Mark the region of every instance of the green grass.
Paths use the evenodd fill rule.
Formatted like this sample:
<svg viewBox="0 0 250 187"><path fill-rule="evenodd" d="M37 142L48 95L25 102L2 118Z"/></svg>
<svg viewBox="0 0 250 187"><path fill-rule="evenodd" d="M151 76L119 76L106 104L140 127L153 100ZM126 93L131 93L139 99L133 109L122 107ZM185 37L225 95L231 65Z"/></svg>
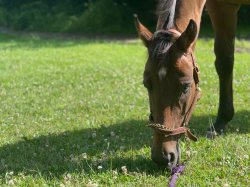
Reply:
<svg viewBox="0 0 250 187"><path fill-rule="evenodd" d="M71 40L43 40L35 37L27 38L20 38L1 34L0 39L0 139L0 186L93 186L97 185L102 186L166 186L169 176L168 172L162 170L150 160L151 130L145 127L148 117L148 104L146 91L142 84L142 74L146 57L146 50L139 41L131 43L122 42ZM249 112L250 89L249 85L250 41L242 40L237 40L237 49L234 74L234 100L236 112L235 118L228 126L227 134L212 141L204 138L205 131L211 122L215 119L218 103L218 81L214 66L213 39L203 39L198 41L196 49L197 60L201 70L201 87L203 91L203 95L197 106L190 123L192 130L200 137L197 143L191 142L191 157L187 158L185 150L188 144L184 139L181 144L182 150L182 161L187 160L185 173L178 181L178 186L250 186L250 161L249 157L250 149L250 117ZM124 174L121 169L122 165L127 167L128 175Z"/></svg>

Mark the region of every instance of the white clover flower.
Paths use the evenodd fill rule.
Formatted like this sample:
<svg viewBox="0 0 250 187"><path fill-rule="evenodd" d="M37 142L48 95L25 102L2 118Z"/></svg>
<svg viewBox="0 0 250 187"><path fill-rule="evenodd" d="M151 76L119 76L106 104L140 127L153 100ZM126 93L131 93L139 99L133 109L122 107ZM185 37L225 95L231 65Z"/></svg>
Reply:
<svg viewBox="0 0 250 187"><path fill-rule="evenodd" d="M112 170L112 174L114 175L118 175L118 172L116 170Z"/></svg>
<svg viewBox="0 0 250 187"><path fill-rule="evenodd" d="M93 132L92 135L93 139L94 138L97 136L96 132Z"/></svg>
<svg viewBox="0 0 250 187"><path fill-rule="evenodd" d="M110 134L113 138L115 135L116 134L112 131L111 130Z"/></svg>
<svg viewBox="0 0 250 187"><path fill-rule="evenodd" d="M244 160L245 159L249 159L249 155L243 155Z"/></svg>
<svg viewBox="0 0 250 187"><path fill-rule="evenodd" d="M87 153L82 153L81 155L82 159L87 159Z"/></svg>
<svg viewBox="0 0 250 187"><path fill-rule="evenodd" d="M96 168L99 170L102 170L103 167L100 165Z"/></svg>
<svg viewBox="0 0 250 187"><path fill-rule="evenodd" d="M62 183L58 186L62 187L65 187L65 184Z"/></svg>
<svg viewBox="0 0 250 187"><path fill-rule="evenodd" d="M12 185L11 186L15 184L15 181L12 179L8 181L8 185Z"/></svg>
<svg viewBox="0 0 250 187"><path fill-rule="evenodd" d="M187 150L186 153L187 157L189 158L191 156L191 152Z"/></svg>
<svg viewBox="0 0 250 187"><path fill-rule="evenodd" d="M93 182L94 181L89 181L86 185L86 187L98 187L98 184Z"/></svg>
<svg viewBox="0 0 250 187"><path fill-rule="evenodd" d="M127 170L126 166L122 166L121 169L123 174L126 175L127 175Z"/></svg>
<svg viewBox="0 0 250 187"><path fill-rule="evenodd" d="M69 172L66 176L67 179L71 179L72 177L70 173Z"/></svg>
<svg viewBox="0 0 250 187"><path fill-rule="evenodd" d="M120 146L120 150L124 150L126 148L124 146Z"/></svg>

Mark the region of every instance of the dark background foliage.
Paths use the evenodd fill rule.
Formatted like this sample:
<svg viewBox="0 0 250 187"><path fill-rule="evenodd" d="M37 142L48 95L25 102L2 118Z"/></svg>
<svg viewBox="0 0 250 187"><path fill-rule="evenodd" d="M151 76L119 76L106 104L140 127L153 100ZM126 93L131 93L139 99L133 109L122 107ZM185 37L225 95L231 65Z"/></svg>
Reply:
<svg viewBox="0 0 250 187"><path fill-rule="evenodd" d="M129 34L134 32L132 14L137 13L146 25L153 29L156 23L155 8L156 4L156 0L0 0L0 26L3 27L15 30L34 31L45 32L62 32L85 33L94 33L98 34L103 33L114 33ZM239 25L250 25L250 6L243 6L239 13ZM202 24L205 25L209 25L210 21L206 13L204 12Z"/></svg>

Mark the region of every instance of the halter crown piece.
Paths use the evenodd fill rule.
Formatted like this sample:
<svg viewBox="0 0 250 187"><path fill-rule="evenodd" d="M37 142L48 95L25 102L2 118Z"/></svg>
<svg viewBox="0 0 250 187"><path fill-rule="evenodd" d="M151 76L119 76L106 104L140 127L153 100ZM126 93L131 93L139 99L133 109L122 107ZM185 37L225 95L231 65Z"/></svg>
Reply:
<svg viewBox="0 0 250 187"><path fill-rule="evenodd" d="M186 53L186 55L191 55L193 66L193 76L196 88L194 97L190 107L186 113L185 114L184 119L182 123L182 126L174 129L173 128L169 128L161 124L155 123L153 121L149 121L149 123L148 127L150 127L160 134L164 135L166 137L171 136L175 136L184 134L185 135L190 139L194 141L197 141L197 137L192 134L190 130L187 126L189 120L191 116L191 113L197 101L200 97L199 78L199 68L195 60L192 52L190 53ZM178 36L182 35L181 34L180 32L174 29L170 29L166 31L174 34Z"/></svg>

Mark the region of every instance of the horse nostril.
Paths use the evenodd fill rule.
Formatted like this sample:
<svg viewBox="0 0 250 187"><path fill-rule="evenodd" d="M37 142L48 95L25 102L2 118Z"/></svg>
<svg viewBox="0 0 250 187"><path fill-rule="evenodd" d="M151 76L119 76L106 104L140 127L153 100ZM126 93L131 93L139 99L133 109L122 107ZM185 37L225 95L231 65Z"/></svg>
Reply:
<svg viewBox="0 0 250 187"><path fill-rule="evenodd" d="M163 157L170 163L174 162L175 158L175 154L172 152L169 153L164 150L163 151Z"/></svg>
<svg viewBox="0 0 250 187"><path fill-rule="evenodd" d="M175 155L172 151L170 154L169 152L170 158L170 162L174 162L175 158Z"/></svg>

